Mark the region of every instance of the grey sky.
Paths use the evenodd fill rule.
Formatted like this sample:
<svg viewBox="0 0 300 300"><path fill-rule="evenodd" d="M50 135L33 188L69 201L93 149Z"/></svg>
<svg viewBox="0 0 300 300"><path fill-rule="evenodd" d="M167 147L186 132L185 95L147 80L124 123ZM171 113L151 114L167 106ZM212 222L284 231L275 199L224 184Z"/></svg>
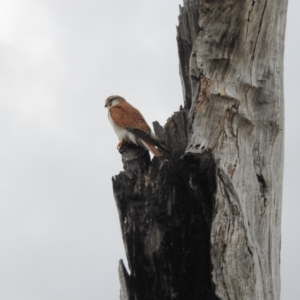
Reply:
<svg viewBox="0 0 300 300"><path fill-rule="evenodd" d="M122 95L139 108L149 123L157 119L162 125L182 103L181 83L179 78L176 33L179 0L117 1L54 1L0 0L0 184L0 299L7 300L89 300L104 299L113 300L119 298L118 259L125 258L117 213L111 187L111 177L122 169L121 159L116 147L118 141L108 121L104 103L105 98L113 93ZM300 142L298 134L300 103L297 99L299 60L299 18L300 4L295 0L290 0L289 7L285 67L286 124L285 176L282 233L282 299L300 299L299 270L299 234L295 230L300 224L298 214L300 207L297 194Z"/></svg>

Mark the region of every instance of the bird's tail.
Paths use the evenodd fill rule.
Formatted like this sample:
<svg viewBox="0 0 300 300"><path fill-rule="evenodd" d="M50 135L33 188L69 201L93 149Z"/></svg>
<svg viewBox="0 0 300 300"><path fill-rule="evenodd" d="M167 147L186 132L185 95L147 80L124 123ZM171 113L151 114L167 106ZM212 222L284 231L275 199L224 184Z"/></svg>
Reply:
<svg viewBox="0 0 300 300"><path fill-rule="evenodd" d="M145 142L143 142L143 143L146 149L147 148L151 153L152 151L153 155L159 158L164 158L164 153L153 145L149 144Z"/></svg>
<svg viewBox="0 0 300 300"><path fill-rule="evenodd" d="M169 154L169 152L167 151L165 143L151 131L147 133L143 132L139 130L132 130L134 133L139 139L138 138L138 143L143 147L151 152L157 157L161 159L167 160L167 154Z"/></svg>
<svg viewBox="0 0 300 300"><path fill-rule="evenodd" d="M157 136L152 132L151 131L150 135L152 139L155 143L153 144L157 147L154 147L162 154L161 158L165 159L163 160L168 160L170 153L167 149L165 142L163 141Z"/></svg>
<svg viewBox="0 0 300 300"><path fill-rule="evenodd" d="M165 145L163 141L161 141L158 137L153 134L151 136L152 140L150 141L141 140L142 144L143 144L144 148L148 149L152 154L160 159L167 160L167 155L166 155L168 152ZM156 138L153 138L154 137Z"/></svg>

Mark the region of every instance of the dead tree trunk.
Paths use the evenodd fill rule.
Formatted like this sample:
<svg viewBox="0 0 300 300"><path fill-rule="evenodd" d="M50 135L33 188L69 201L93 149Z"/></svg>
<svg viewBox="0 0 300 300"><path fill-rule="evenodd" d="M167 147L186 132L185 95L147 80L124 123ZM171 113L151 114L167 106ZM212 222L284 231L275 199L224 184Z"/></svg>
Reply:
<svg viewBox="0 0 300 300"><path fill-rule="evenodd" d="M123 148L122 157L125 170L113 179L113 189L119 213L122 232L130 271L130 276L120 261L121 300L176 299L233 299L274 300L280 298L280 234L283 162L283 53L287 0L262 1L206 0L186 0L180 11L178 31L178 44L181 74L184 96L184 108L172 116L163 129L158 123L154 123L155 132L165 141L172 155L167 163L155 159L150 162L149 154L140 148L129 145Z"/></svg>

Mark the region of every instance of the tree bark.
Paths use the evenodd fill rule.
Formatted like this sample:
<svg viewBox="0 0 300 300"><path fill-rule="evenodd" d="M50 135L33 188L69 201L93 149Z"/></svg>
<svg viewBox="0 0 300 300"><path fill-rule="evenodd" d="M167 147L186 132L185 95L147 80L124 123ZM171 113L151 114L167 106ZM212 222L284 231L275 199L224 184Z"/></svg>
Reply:
<svg viewBox="0 0 300 300"><path fill-rule="evenodd" d="M184 108L172 116L163 129L158 123L154 123L155 132L165 141L171 154L168 163L155 158L151 161L148 153L136 146L128 145L122 148L123 171L113 179L113 189L119 213L122 233L130 271L129 275L121 260L119 270L121 286L121 299L136 299L140 300L157 299L280 299L280 239L283 157L283 58L287 0L262 1L206 0L186 0L180 11L177 41L184 98Z"/></svg>

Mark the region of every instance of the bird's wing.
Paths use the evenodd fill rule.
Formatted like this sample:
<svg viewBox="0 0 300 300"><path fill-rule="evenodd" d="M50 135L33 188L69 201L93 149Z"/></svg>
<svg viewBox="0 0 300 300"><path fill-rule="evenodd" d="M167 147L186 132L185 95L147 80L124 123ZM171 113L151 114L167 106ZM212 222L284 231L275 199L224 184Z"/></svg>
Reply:
<svg viewBox="0 0 300 300"><path fill-rule="evenodd" d="M118 126L127 129L139 138L148 144L149 147L156 146L166 151L166 147L163 141L153 134L149 126L140 112L135 108L126 102L127 103L122 103L114 106L110 108L110 116L114 123ZM154 154L157 156L162 156L162 154ZM154 153L150 148L150 150Z"/></svg>
<svg viewBox="0 0 300 300"><path fill-rule="evenodd" d="M131 131L138 131L142 134L146 134L150 132L151 131L149 126L148 125L140 112L128 103L126 102L127 103L122 103L114 106L110 108L110 114L111 118L116 125Z"/></svg>

